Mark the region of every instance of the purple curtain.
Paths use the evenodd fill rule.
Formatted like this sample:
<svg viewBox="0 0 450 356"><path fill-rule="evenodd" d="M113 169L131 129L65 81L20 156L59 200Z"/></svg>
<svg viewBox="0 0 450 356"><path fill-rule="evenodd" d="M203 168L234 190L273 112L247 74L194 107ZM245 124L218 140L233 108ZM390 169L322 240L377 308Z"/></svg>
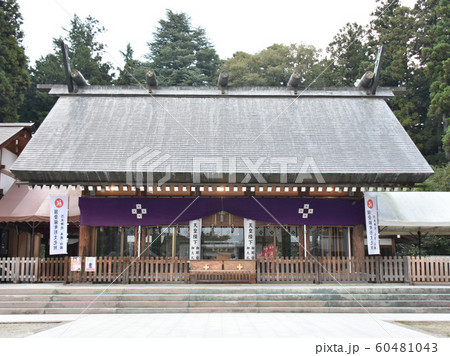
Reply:
<svg viewBox="0 0 450 356"><path fill-rule="evenodd" d="M212 198L200 197L198 198L80 198L79 203L81 215L81 225L96 226L133 226L140 225L144 226L165 225L186 222L195 219L207 217L223 210L231 214L263 222L296 225L356 225L364 223L364 209L363 200L321 198L258 198L246 197Z"/></svg>

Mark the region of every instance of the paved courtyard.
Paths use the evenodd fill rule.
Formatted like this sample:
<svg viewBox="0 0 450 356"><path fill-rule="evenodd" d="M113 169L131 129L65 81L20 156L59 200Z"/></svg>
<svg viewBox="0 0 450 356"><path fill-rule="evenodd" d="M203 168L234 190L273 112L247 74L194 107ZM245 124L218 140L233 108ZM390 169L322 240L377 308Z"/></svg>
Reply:
<svg viewBox="0 0 450 356"><path fill-rule="evenodd" d="M36 338L190 338L350 338L427 338L436 336L393 323L396 321L450 321L450 315L446 314L311 314L289 313L214 313L196 314L176 314L80 315L0 315L0 323L17 322L66 322L55 327L35 334L29 337Z"/></svg>

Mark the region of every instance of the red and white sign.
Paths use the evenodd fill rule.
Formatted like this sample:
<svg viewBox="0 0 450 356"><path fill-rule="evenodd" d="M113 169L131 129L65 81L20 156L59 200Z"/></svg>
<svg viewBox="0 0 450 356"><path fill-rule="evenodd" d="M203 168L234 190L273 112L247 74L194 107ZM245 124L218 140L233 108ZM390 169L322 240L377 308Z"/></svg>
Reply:
<svg viewBox="0 0 450 356"><path fill-rule="evenodd" d="M380 255L380 247L378 227L377 197L375 195L368 193L364 193L365 205L365 211L366 229L368 252L369 255Z"/></svg>
<svg viewBox="0 0 450 356"><path fill-rule="evenodd" d="M49 255L67 254L67 230L68 208L68 196L50 196L50 248Z"/></svg>

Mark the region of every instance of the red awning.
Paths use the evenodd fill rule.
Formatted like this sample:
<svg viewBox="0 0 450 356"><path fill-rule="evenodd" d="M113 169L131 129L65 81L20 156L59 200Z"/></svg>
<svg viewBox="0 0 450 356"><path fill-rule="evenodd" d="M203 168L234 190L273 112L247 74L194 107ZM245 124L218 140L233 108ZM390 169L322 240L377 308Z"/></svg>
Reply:
<svg viewBox="0 0 450 356"><path fill-rule="evenodd" d="M49 197L52 195L69 195L69 222L80 222L80 211L78 205L78 200L81 195L80 189L73 190L72 188L66 189L61 189L53 187L51 189L45 188L35 188L31 190L25 185L18 186L14 184L0 201L0 222L46 222L50 221L50 201Z"/></svg>

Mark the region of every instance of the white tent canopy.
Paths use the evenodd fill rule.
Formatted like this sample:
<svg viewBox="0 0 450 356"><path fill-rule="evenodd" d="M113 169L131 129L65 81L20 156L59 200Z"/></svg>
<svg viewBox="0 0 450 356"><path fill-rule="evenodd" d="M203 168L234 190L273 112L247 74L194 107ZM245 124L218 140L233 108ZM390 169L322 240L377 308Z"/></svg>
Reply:
<svg viewBox="0 0 450 356"><path fill-rule="evenodd" d="M450 235L450 192L378 192L369 194L377 197L378 203L378 216L380 231L381 235L391 235L411 233L415 234L419 231L423 233L427 232L439 235Z"/></svg>

